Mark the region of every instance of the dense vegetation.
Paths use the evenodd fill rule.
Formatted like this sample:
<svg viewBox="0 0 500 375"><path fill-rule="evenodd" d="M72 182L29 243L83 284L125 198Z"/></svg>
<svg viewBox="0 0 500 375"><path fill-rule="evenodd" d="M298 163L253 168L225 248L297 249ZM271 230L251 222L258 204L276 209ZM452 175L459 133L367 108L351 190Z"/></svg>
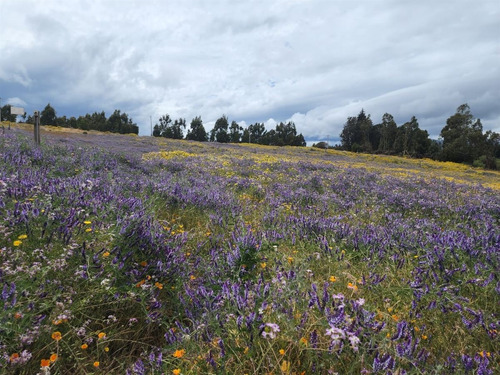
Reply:
<svg viewBox="0 0 500 375"><path fill-rule="evenodd" d="M72 117L68 118L65 116L57 117L55 109L49 104L40 112L40 125L46 125L59 126L61 127L79 129L86 131L91 130L124 134L139 134L139 128L127 114L123 113L119 110L115 110L111 116L107 119L104 111L77 117ZM1 111L3 120L12 122L16 122L16 115L10 115L10 106L9 104L2 107ZM34 124L34 118L30 115L26 117L26 112L22 118L29 124Z"/></svg>
<svg viewBox="0 0 500 375"><path fill-rule="evenodd" d="M213 128L208 135L199 116L194 118L186 135L186 139L204 142L208 141L222 143L236 143L245 142L264 145L287 146L306 146L306 142L302 134L298 134L294 123L290 121L286 123L281 122L268 132L263 123L250 124L247 128L243 129L236 121L232 121L230 126L227 116L223 115L215 123ZM154 125L153 136L175 139L184 139L183 131L186 127L186 120L181 118L173 121L167 113L159 119L159 124Z"/></svg>
<svg viewBox="0 0 500 375"><path fill-rule="evenodd" d="M457 164L316 149L211 143L116 135L61 133L59 128L45 127L40 148L16 126L0 137L0 372L10 374L272 374L491 374L499 372L500 288L500 174Z"/></svg>
<svg viewBox="0 0 500 375"><path fill-rule="evenodd" d="M448 118L438 140L430 139L427 131L419 128L418 119L414 116L407 122L398 126L391 114L385 112L380 123L374 125L370 115L361 110L357 116L348 118L343 127L340 137L340 144L332 147L325 142L316 143L312 146L325 149L331 147L336 149L356 152L407 156L417 158L430 158L434 160L458 162L489 169L500 169L500 134L489 130L483 133L483 128L480 119L475 119L468 104L462 104L457 109L456 113ZM276 123L275 129L267 130L264 124L257 122L244 128L233 120L229 125L229 119L224 115L216 120L213 128L207 133L200 116L193 118L185 135L186 126L186 118L172 119L168 113L159 118L152 131L153 136L179 140L184 139L202 142L235 143L250 143L277 146L305 146L306 142L303 135L297 133L296 126L292 121ZM107 119L104 112L89 114L75 118L57 117L54 108L48 104L41 113L41 124L124 134L138 134L139 128L128 115L117 110ZM10 114L10 104L2 107L2 118L15 123L16 116ZM33 118L28 116L27 123L33 123Z"/></svg>
<svg viewBox="0 0 500 375"><path fill-rule="evenodd" d="M446 124L441 131L439 141L431 140L427 131L420 129L416 118L412 117L410 121L398 127L392 115L387 113L383 115L381 123L374 125L369 115L365 114L363 110L355 117L349 117L346 122L340 135L341 141L340 149L357 152L389 154L390 155L406 155L419 158L428 157L437 160L474 164L475 166L492 169L500 168L500 163L495 160L500 157L500 134L490 131L483 133L481 121L473 116L468 105L464 104L457 108L456 113L447 119Z"/></svg>

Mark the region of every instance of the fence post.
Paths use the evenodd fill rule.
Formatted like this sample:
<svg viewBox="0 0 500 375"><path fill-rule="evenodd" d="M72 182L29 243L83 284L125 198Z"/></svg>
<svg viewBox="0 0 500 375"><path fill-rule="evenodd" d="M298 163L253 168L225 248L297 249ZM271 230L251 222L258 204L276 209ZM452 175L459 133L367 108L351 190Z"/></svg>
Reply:
<svg viewBox="0 0 500 375"><path fill-rule="evenodd" d="M34 135L35 143L38 145L40 145L40 122L39 111L34 111Z"/></svg>

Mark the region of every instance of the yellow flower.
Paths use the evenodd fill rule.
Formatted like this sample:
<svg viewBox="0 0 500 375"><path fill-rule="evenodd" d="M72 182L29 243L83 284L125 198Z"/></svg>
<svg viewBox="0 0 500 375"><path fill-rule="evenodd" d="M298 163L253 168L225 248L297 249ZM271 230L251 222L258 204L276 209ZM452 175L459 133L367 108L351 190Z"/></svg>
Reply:
<svg viewBox="0 0 500 375"><path fill-rule="evenodd" d="M261 268L265 269L267 265L265 262L263 262L259 265L261 265Z"/></svg>
<svg viewBox="0 0 500 375"><path fill-rule="evenodd" d="M398 320L399 322L399 317L395 314L394 314L391 316L393 320L397 322Z"/></svg>
<svg viewBox="0 0 500 375"><path fill-rule="evenodd" d="M50 362L54 362L58 359L58 355L55 353L53 353L50 357Z"/></svg>
<svg viewBox="0 0 500 375"><path fill-rule="evenodd" d="M422 339L425 340L427 340L428 336L424 335L422 335Z"/></svg>
<svg viewBox="0 0 500 375"><path fill-rule="evenodd" d="M289 372L290 368L290 362L284 360L281 365L280 367L281 371L285 373Z"/></svg>
<svg viewBox="0 0 500 375"><path fill-rule="evenodd" d="M195 280L196 278L196 276L192 275L190 276L190 280Z"/></svg>
<svg viewBox="0 0 500 375"><path fill-rule="evenodd" d="M163 284L159 282L155 282L155 286L159 289L161 289L159 290L163 289Z"/></svg>
<svg viewBox="0 0 500 375"><path fill-rule="evenodd" d="M110 254L111 253L107 251L103 253L102 256L106 258L107 256L108 258Z"/></svg>
<svg viewBox="0 0 500 375"><path fill-rule="evenodd" d="M10 362L16 362L19 358L19 354L17 353L13 353L10 357Z"/></svg>
<svg viewBox="0 0 500 375"><path fill-rule="evenodd" d="M172 371L173 375L179 375L181 374L181 370L178 368L176 369L175 369Z"/></svg>
<svg viewBox="0 0 500 375"><path fill-rule="evenodd" d="M336 282L336 277L334 276L330 276L329 281L332 282Z"/></svg>
<svg viewBox="0 0 500 375"><path fill-rule="evenodd" d="M173 355L176 358L182 358L184 355L186 351L183 349L179 349L181 350L176 350Z"/></svg>
<svg viewBox="0 0 500 375"><path fill-rule="evenodd" d="M19 241L20 240L26 239L29 237L25 234L21 234L23 235L18 236Z"/></svg>
<svg viewBox="0 0 500 375"><path fill-rule="evenodd" d="M284 355L285 354L285 350L284 349L280 349L279 351L280 355Z"/></svg>
<svg viewBox="0 0 500 375"><path fill-rule="evenodd" d="M92 228L87 228L86 227L85 232L91 232L92 230Z"/></svg>
<svg viewBox="0 0 500 375"><path fill-rule="evenodd" d="M58 331L54 332L53 332L51 337L56 341L58 341L62 339L62 336L60 332Z"/></svg>
<svg viewBox="0 0 500 375"><path fill-rule="evenodd" d="M85 343L81 345L81 349L84 350L86 350L88 348L88 344Z"/></svg>
<svg viewBox="0 0 500 375"><path fill-rule="evenodd" d="M482 351L477 353L479 354L479 355L484 358L485 354L488 358L489 357L491 356L491 353L490 352Z"/></svg>
<svg viewBox="0 0 500 375"><path fill-rule="evenodd" d="M83 222L85 223L83 224L90 225L91 223L91 221L87 220Z"/></svg>
<svg viewBox="0 0 500 375"><path fill-rule="evenodd" d="M13 246L17 246L16 247L21 245L22 243L23 242L19 240L15 240L13 243Z"/></svg>
<svg viewBox="0 0 500 375"><path fill-rule="evenodd" d="M105 347L104 350L105 352L109 352L110 348L109 350L109 347Z"/></svg>
<svg viewBox="0 0 500 375"><path fill-rule="evenodd" d="M248 345L246 348L245 346L244 353L245 354L247 354L249 350L249 349Z"/></svg>
<svg viewBox="0 0 500 375"><path fill-rule="evenodd" d="M306 346L307 346L308 342L307 338L303 337L299 340L300 342L300 343Z"/></svg>
<svg viewBox="0 0 500 375"><path fill-rule="evenodd" d="M102 339L106 337L106 334L104 332L100 332L98 335L98 339Z"/></svg>
<svg viewBox="0 0 500 375"><path fill-rule="evenodd" d="M294 259L292 258L294 257L288 257L287 259L290 265L291 264L292 264Z"/></svg>
<svg viewBox="0 0 500 375"><path fill-rule="evenodd" d="M100 362L99 361L95 361L93 364L94 367L98 368L100 364Z"/></svg>

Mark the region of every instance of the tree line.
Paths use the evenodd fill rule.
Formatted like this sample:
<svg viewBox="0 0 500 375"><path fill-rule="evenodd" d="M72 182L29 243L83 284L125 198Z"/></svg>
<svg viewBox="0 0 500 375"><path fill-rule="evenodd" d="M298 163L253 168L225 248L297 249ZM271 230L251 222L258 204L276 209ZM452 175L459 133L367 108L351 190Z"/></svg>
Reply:
<svg viewBox="0 0 500 375"><path fill-rule="evenodd" d="M500 134L489 130L484 133L480 119L475 119L468 104L462 104L457 108L456 113L448 118L445 125L442 129L438 140L431 140L427 131L419 128L418 122L415 116L405 123L399 126L395 122L393 116L387 113L383 115L380 123L374 125L370 117L363 110L355 117L348 117L343 127L340 137L341 144L337 148L348 151L370 153L376 153L394 155L405 155L418 158L428 157L437 160L471 164L475 166L493 169L500 168L496 159L500 157ZM324 141L312 146L325 147Z"/></svg>
<svg viewBox="0 0 500 375"><path fill-rule="evenodd" d="M82 116L68 118L65 116L58 117L54 108L48 103L44 109L40 112L40 125L50 125L63 127L80 129L85 131L90 130L95 130L105 132L110 132L124 134L139 134L139 128L129 115L116 109L107 119L105 112L96 112ZM10 115L10 109L11 105L6 105L1 108L2 119L13 122L16 122L16 115ZM34 117L25 113L22 117L25 122L30 124L34 124Z"/></svg>
<svg viewBox="0 0 500 375"><path fill-rule="evenodd" d="M287 146L306 146L306 141L301 133L297 134L296 125L292 122L280 122L275 128L268 131L265 128L264 123L256 123L250 125L245 129L233 120L230 125L228 117L224 115L217 119L213 128L210 132L206 131L200 116L195 117L191 122L186 134L184 136L184 131L187 128L185 119L181 118L173 120L167 113L159 118L153 129L153 136L160 137L191 140L203 142L236 143L246 142L266 145Z"/></svg>

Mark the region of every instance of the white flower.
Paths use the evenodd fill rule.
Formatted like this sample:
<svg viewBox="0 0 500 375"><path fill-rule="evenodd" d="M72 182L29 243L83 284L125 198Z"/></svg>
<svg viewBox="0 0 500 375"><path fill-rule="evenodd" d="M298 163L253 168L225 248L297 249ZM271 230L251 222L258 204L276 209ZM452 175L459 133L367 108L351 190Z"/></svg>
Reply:
<svg viewBox="0 0 500 375"><path fill-rule="evenodd" d="M356 351L358 351L358 344L360 343L360 339L354 334L350 334L348 338L349 341L353 350Z"/></svg>
<svg viewBox="0 0 500 375"><path fill-rule="evenodd" d="M333 341L339 341L339 339L345 339L346 335L345 336L345 331L339 328L332 326L330 328L326 330L326 335L327 335L331 337Z"/></svg>

